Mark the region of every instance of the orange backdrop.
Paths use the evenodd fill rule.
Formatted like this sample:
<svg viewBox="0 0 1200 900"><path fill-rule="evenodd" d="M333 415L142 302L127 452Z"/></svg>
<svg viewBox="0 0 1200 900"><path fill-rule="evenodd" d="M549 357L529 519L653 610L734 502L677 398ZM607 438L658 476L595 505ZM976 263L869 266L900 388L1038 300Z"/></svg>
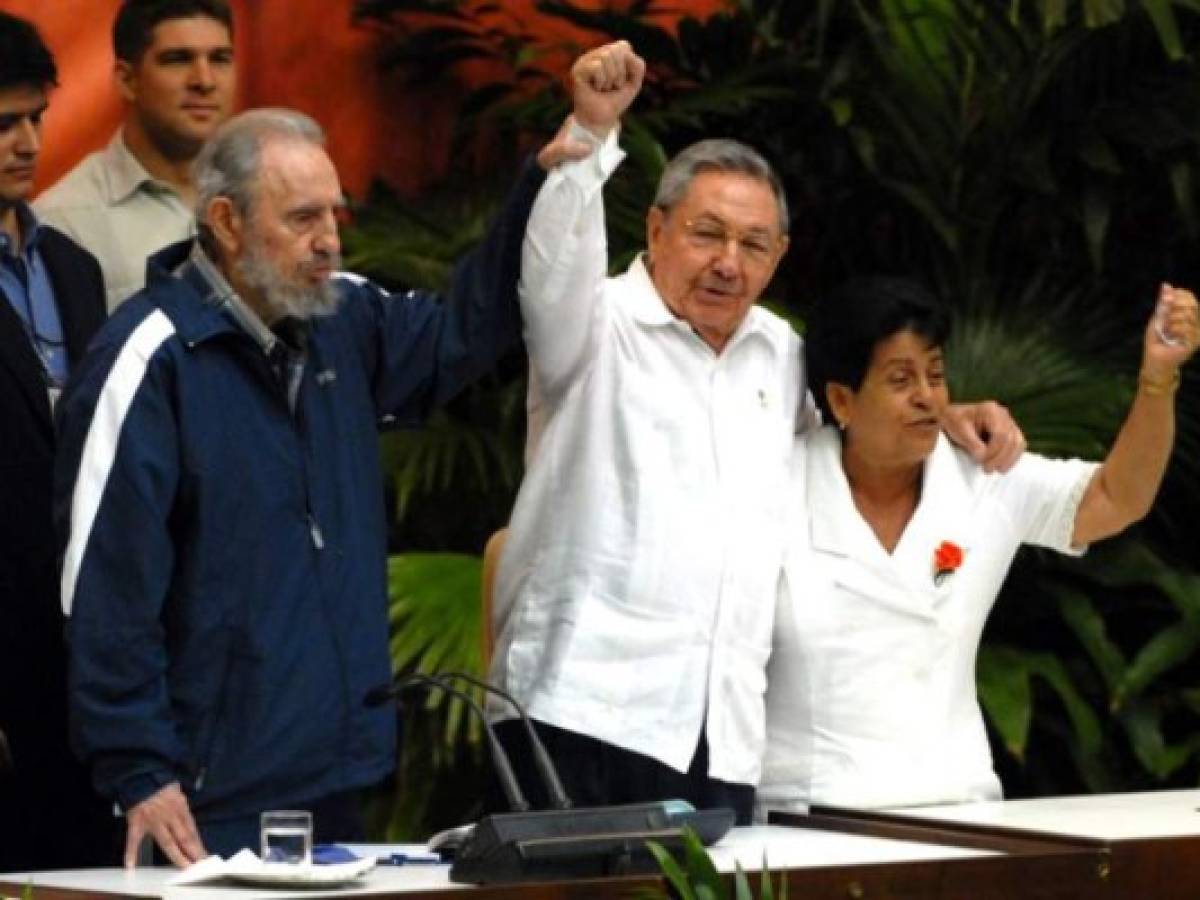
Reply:
<svg viewBox="0 0 1200 900"><path fill-rule="evenodd" d="M384 76L377 65L382 37L350 23L352 0L232 0L239 74L239 106L288 105L312 115L328 129L330 151L349 193L361 197L370 181L378 176L403 193L412 193L444 172L458 91L451 85L417 91L405 89L396 75ZM55 56L61 78L46 118L38 183L41 188L52 183L86 153L103 146L117 126L122 112L112 82L111 24L120 0L0 0L0 8L35 22ZM693 0L687 7L694 14L716 8L721 0ZM519 14L531 8L533 0L505 0L506 11ZM569 38L587 44L593 39L575 32Z"/></svg>

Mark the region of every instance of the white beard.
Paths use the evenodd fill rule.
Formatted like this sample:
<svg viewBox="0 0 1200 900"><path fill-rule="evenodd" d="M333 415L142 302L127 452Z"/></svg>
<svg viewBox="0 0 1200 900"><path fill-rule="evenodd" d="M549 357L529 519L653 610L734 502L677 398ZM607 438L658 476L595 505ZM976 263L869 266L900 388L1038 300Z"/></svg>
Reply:
<svg viewBox="0 0 1200 900"><path fill-rule="evenodd" d="M259 292L264 299L270 312L270 322L287 316L304 320L333 314L337 309L341 299L340 294L330 278L316 285L296 284L281 277L276 269L265 257L260 244L256 241L249 244L245 255L235 263L239 277L245 285ZM337 268L341 263L335 254L332 268Z"/></svg>

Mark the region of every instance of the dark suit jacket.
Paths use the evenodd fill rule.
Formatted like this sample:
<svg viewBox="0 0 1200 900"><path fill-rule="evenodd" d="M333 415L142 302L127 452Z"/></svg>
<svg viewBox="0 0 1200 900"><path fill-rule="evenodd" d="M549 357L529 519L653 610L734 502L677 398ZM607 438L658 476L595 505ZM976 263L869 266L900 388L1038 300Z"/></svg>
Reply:
<svg viewBox="0 0 1200 900"><path fill-rule="evenodd" d="M14 769L0 776L0 871L99 863L118 864L107 842L116 826L110 812L92 791L82 768L67 750L65 652L51 507L55 433L42 367L20 319L6 298L0 296L0 728L7 736ZM94 258L60 233L46 227L40 245L61 318L70 363L74 367L105 317L105 297L100 269Z"/></svg>

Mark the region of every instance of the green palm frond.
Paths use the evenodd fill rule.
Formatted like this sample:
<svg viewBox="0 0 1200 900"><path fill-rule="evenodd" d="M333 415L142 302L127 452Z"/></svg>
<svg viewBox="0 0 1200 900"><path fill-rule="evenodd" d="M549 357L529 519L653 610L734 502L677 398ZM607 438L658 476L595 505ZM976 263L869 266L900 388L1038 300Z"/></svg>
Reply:
<svg viewBox="0 0 1200 900"><path fill-rule="evenodd" d="M390 475L396 495L396 516L401 521L405 520L415 496L445 493L455 486L480 492L511 496L515 491L522 473L520 419L521 408L513 403L514 396L524 397L524 380L515 380L495 387L476 387L455 406L460 415L444 410L436 411L420 429L391 431L382 435L380 442L382 466Z"/></svg>
<svg viewBox="0 0 1200 900"><path fill-rule="evenodd" d="M652 889L639 889L632 896L646 900L671 897L681 900L743 900L756 900L748 876L739 863L735 867L733 878L727 881L719 872L696 832L689 827L684 827L682 839L682 860L678 859L660 843L648 840L647 847L655 858L670 890ZM764 855L759 881L758 900L787 900L787 873L780 874L777 892L771 878L767 860Z"/></svg>
<svg viewBox="0 0 1200 900"><path fill-rule="evenodd" d="M1049 736L1057 733L1089 791L1161 787L1200 761L1200 710L1191 705L1187 691L1196 678L1196 653L1200 646L1200 576L1168 567L1136 533L1097 545L1082 561L1051 556L1043 558L1035 581L1009 581L999 601L997 619L1025 616L1025 621L1007 634L1038 634L1039 641L1058 648L1056 652L1012 647L993 640L979 653L979 696L1007 751L1023 762L1037 721ZM1060 706L1046 706L1031 689L1031 677L1036 675L1052 689ZM1061 626L1076 643L1086 662L1062 651L1067 645L1051 636ZM1054 724L1058 707L1067 711L1073 729L1065 735ZM1130 760L1136 760L1137 773L1129 772Z"/></svg>
<svg viewBox="0 0 1200 900"><path fill-rule="evenodd" d="M1121 333L1123 323L1077 291L1065 291L1055 296L1055 287L1041 282L1037 295L1030 293L1007 300L985 292L958 299L954 328L948 348L949 376L956 400L998 399L1007 405L1026 433L1032 449L1049 455L1103 459L1132 399L1133 376L1136 371L1135 336Z"/></svg>
<svg viewBox="0 0 1200 900"><path fill-rule="evenodd" d="M416 288L444 291L449 285L451 271L456 261L482 238L502 195L502 186L490 180L473 181L470 190L457 189L441 195L435 193L416 203L406 202L379 184L374 188L366 203L355 209L354 223L344 231L345 261L348 268L394 290Z"/></svg>
<svg viewBox="0 0 1200 900"><path fill-rule="evenodd" d="M391 557L388 562L392 664L397 673L416 672L426 674L459 671L482 676L481 561L478 557L447 553L411 553ZM477 745L481 736L481 724L465 712L463 700L430 690L422 701L425 709L438 711L444 722L442 744L448 751L462 738ZM468 691L482 701L482 692L471 687Z"/></svg>
<svg viewBox="0 0 1200 900"><path fill-rule="evenodd" d="M1101 747L1102 733L1098 717L1080 693L1060 660L1049 654L1032 652L1019 648L993 644L982 649L978 657L977 678L980 702L1000 734L1008 751L1019 759L1023 759L1027 748L1034 708L1031 682L1036 677L1052 688L1067 711L1074 738L1072 749L1081 759L1093 758Z"/></svg>
<svg viewBox="0 0 1200 900"><path fill-rule="evenodd" d="M430 832L461 823L479 796L485 782L480 721L467 714L463 701L435 690L403 694L402 737L397 779L393 791L374 796L367 812L372 833L390 842L408 842L426 839ZM396 674L458 672L482 675L481 637L480 558L468 555L444 553L412 553L388 558L390 642L393 669ZM479 703L483 701L480 691L466 687Z"/></svg>

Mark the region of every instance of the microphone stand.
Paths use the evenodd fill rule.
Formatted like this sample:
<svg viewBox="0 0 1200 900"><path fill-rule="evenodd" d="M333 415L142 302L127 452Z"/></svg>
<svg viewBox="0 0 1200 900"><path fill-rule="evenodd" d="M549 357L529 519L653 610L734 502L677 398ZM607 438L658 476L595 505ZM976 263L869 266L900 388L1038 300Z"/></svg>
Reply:
<svg viewBox="0 0 1200 900"><path fill-rule="evenodd" d="M562 784L561 780L545 746L537 732L532 720L523 708L509 692L490 684L484 680L469 673L454 671L439 674L438 679L464 681L477 687L486 692L500 697L507 702L521 720L523 724L533 751L535 762L550 800L551 806L556 809L570 809L573 805Z"/></svg>
<svg viewBox="0 0 1200 900"><path fill-rule="evenodd" d="M705 845L711 845L727 833L734 821L734 811L724 808L697 811L684 801L672 800L603 807L572 808L551 760L524 709L507 693L463 672L432 676L418 673L370 690L363 701L369 706L380 705L413 685L437 688L465 700L484 725L496 770L513 812L484 816L469 832L456 853L449 880L461 883L511 883L575 877L589 878L657 872L658 864L645 843L651 839L671 849L682 849L683 828L693 828ZM540 773L557 809L531 812L513 774L511 763L477 701L448 682L453 679L465 681L505 698L527 725Z"/></svg>
<svg viewBox="0 0 1200 900"><path fill-rule="evenodd" d="M414 686L428 686L442 691L463 700L483 724L485 734L488 741L491 758L510 808L515 812L524 812L530 809L530 805L520 788L509 758L480 705L468 692L456 688L442 676L432 676L421 673L414 673L407 676L396 685L399 690Z"/></svg>

